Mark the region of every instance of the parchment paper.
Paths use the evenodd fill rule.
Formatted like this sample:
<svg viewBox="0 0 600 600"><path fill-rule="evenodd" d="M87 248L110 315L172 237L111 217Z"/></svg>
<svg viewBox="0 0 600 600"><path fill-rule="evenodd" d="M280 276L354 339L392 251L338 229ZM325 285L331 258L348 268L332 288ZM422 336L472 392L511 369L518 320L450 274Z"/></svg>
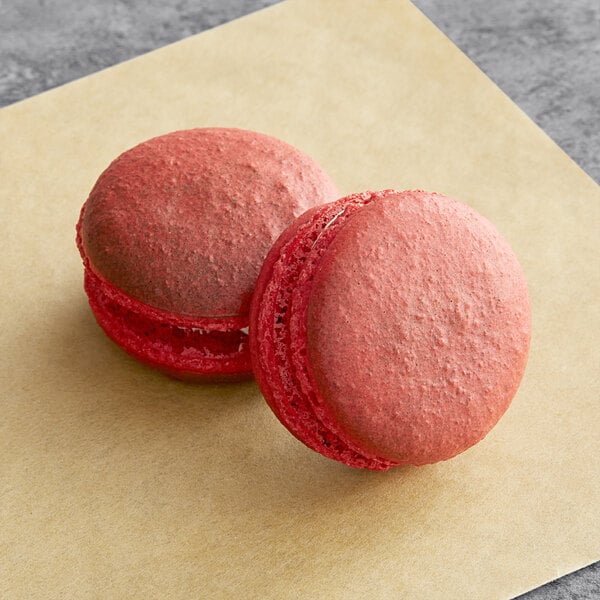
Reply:
<svg viewBox="0 0 600 600"><path fill-rule="evenodd" d="M9 599L190 598L364 599L369 598L507 598L600 558L599 283L598 241L600 189L431 24L410 3L399 0L292 0L0 111L1 344L2 350L0 440L0 597ZM355 471L315 454L291 437L270 413L255 384L196 386L173 381L133 361L107 339L95 323L82 289L82 268L74 242L77 214L97 176L117 154L146 138L180 128L217 125L245 127L278 136L316 157L346 193L388 187L434 189L466 202L491 219L511 242L527 273L533 304L534 332L528 371L510 410L484 442L451 461L426 468L398 468L383 474Z"/></svg>

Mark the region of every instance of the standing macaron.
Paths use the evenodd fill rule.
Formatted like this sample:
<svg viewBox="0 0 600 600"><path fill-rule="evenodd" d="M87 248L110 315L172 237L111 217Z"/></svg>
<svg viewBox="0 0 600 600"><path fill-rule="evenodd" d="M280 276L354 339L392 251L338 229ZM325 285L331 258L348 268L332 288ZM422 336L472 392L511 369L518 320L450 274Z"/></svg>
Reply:
<svg viewBox="0 0 600 600"><path fill-rule="evenodd" d="M303 443L324 455L355 467L383 470L396 465L421 465L449 459L480 441L507 410L525 370L530 338L530 306L526 281L512 249L491 223L463 204L438 194L419 191L387 191L352 195L308 211L282 234L268 255L258 280L251 308L250 342L256 377L265 398L280 421Z"/></svg>
<svg viewBox="0 0 600 600"><path fill-rule="evenodd" d="M248 377L251 373L247 334L249 305L255 282L265 255L282 230L307 209L339 197L334 183L310 157L278 139L256 132L225 128L181 130L148 140L118 156L100 176L83 207L77 227L77 242L85 267L84 284L94 316L110 338L138 360L180 378L206 380Z"/></svg>

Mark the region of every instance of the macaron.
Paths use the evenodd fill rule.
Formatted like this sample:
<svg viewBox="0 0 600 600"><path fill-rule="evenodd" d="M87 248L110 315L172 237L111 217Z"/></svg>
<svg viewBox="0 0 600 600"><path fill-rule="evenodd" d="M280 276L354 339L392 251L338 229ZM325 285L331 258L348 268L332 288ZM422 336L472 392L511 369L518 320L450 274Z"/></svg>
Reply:
<svg viewBox="0 0 600 600"><path fill-rule="evenodd" d="M254 285L267 252L282 231L307 209L339 197L334 182L312 158L286 143L266 134L232 128L200 128L173 132L146 141L123 153L102 172L83 206L77 226L77 242L84 264L84 284L94 316L107 335L132 356L177 378L206 381L244 378L252 375L248 343L249 307Z"/></svg>
<svg viewBox="0 0 600 600"><path fill-rule="evenodd" d="M437 193L388 190L355 194L312 209L293 223L279 238L267 256L256 285L250 316L250 346L256 379L265 398L278 419L299 440L317 452L353 467L382 471L398 465L424 465L450 459L482 440L505 413L518 388L526 366L531 330L529 294L524 274L509 244L489 221L466 205Z"/></svg>

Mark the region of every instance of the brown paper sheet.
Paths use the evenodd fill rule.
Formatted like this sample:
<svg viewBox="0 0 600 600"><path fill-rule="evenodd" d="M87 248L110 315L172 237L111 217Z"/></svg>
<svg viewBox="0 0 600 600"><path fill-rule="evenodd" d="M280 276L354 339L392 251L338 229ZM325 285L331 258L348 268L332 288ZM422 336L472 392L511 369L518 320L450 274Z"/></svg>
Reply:
<svg viewBox="0 0 600 600"><path fill-rule="evenodd" d="M292 0L283 4L152 53L0 111L1 344L2 348L0 443L0 596L11 599L188 598L507 598L600 558L599 307L598 241L600 198L599 188L407 1ZM384 474L354 471L307 450L276 422L253 383L225 386L195 386L173 381L134 362L107 340L93 320L82 289L82 268L73 239L79 209L99 173L118 153L144 139L175 129L208 125L237 126L272 133L315 156L347 192L393 187L435 189L467 202L492 220L512 243L530 282L535 325L527 374L511 409L484 442L450 462L422 468L400 468Z"/></svg>

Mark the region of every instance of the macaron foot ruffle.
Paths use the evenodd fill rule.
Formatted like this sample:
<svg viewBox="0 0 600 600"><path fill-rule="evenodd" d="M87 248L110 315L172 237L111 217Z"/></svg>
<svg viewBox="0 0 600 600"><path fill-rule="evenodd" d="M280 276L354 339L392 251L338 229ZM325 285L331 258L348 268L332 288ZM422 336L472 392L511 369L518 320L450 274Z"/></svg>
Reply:
<svg viewBox="0 0 600 600"><path fill-rule="evenodd" d="M157 311L148 306L146 310L132 299L124 298L124 294L100 278L87 267L84 277L84 286L95 318L107 335L133 357L150 366L158 369L175 378L190 381L227 381L251 378L252 370L248 350L248 336L246 328L224 329L222 319L211 326L207 318L194 324L191 320L183 320L178 324L170 314L161 319L156 316Z"/></svg>

